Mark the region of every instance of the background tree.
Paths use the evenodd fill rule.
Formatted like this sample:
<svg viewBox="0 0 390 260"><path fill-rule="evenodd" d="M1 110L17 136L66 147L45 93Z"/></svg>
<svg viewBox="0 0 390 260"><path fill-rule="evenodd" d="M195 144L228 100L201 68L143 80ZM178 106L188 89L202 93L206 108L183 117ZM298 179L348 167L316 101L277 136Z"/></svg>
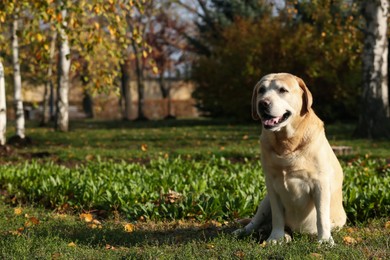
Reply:
<svg viewBox="0 0 390 260"><path fill-rule="evenodd" d="M211 19L201 22L204 26L218 29L199 30L200 35L197 39L207 51L196 59L193 65L193 78L198 86L194 94L197 99L199 107L213 116L225 116L250 119L250 97L252 88L263 75L273 72L289 72L301 76L307 83L315 97L315 109L321 117L328 121L340 118L356 118L357 100L359 93L356 89L360 81L360 54L361 50L360 35L355 26L357 21L354 15L356 7L351 4L346 4L342 1L323 1L313 2L309 1L287 2L285 7L275 15L269 3L263 2L263 6L258 6L259 11L241 14L241 9L234 11L233 5L226 5L227 0L224 5L216 7L211 6L207 12L209 17L223 15L227 17ZM226 23L215 23L210 27L209 23L220 20ZM251 10L251 5L242 10ZM226 7L230 8L226 11L219 10ZM258 16L250 15L256 12ZM195 50L198 45L194 45Z"/></svg>
<svg viewBox="0 0 390 260"><path fill-rule="evenodd" d="M6 141L6 135L5 137L6 131L6 125L7 121L6 114L6 94L5 87L4 72L4 68L2 63L0 59L0 144L1 146L5 145Z"/></svg>
<svg viewBox="0 0 390 260"><path fill-rule="evenodd" d="M364 35L363 68L363 89L361 103L361 109L359 121L356 131L356 134L361 137L375 138L382 137L390 137L390 117L389 98L388 75L388 41L387 30L388 24L389 4L388 0L380 0L376 1L362 1L362 10L365 21Z"/></svg>
<svg viewBox="0 0 390 260"><path fill-rule="evenodd" d="M167 100L167 108L168 114L166 117L167 119L175 117L171 114L171 102L170 93L172 85L171 83L174 77L182 77L181 72L185 69L185 65L189 62L188 55L188 45L187 41L182 34L188 30L189 23L181 19L177 9L168 1L156 8L155 20L150 25L145 37L146 42L152 47L151 59L153 59L158 69L158 80L163 99Z"/></svg>
<svg viewBox="0 0 390 260"><path fill-rule="evenodd" d="M63 2L59 1L58 3L60 11L59 15L61 22L58 33L59 43L59 53L58 74L57 97L56 124L56 129L64 132L68 131L69 127L69 90L70 84L69 80L70 64L70 49L68 40L68 36L65 30L67 27L66 16L67 18L67 6Z"/></svg>

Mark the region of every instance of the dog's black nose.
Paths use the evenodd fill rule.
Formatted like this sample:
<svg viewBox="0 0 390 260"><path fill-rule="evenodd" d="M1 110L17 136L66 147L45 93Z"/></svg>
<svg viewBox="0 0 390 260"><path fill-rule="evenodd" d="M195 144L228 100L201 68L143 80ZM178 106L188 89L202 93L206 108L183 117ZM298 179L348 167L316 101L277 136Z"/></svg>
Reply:
<svg viewBox="0 0 390 260"><path fill-rule="evenodd" d="M267 110L270 106L270 102L271 103L268 99L263 99L259 101L259 108L263 110Z"/></svg>

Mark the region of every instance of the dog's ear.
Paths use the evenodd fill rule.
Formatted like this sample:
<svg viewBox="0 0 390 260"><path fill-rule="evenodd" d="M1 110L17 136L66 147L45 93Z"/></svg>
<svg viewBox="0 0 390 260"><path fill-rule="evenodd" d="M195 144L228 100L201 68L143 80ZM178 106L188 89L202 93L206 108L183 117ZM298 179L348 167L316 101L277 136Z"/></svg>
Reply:
<svg viewBox="0 0 390 260"><path fill-rule="evenodd" d="M260 82L258 82L255 86L253 90L252 99L252 118L255 120L259 120L260 118L257 112L257 101L258 89L260 86Z"/></svg>
<svg viewBox="0 0 390 260"><path fill-rule="evenodd" d="M313 102L313 98L311 93L304 82L301 78L295 76L296 79L300 87L303 91L303 102L302 106L301 115L303 115L307 113L311 108Z"/></svg>

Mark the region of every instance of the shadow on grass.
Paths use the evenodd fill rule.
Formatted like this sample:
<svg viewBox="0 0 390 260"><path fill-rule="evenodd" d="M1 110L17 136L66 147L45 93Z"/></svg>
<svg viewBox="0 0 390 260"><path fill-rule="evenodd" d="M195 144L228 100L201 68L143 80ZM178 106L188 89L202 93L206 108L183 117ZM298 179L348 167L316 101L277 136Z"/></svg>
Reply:
<svg viewBox="0 0 390 260"><path fill-rule="evenodd" d="M188 119L166 120L158 120L136 121L113 120L111 121L87 120L83 120L75 121L71 122L71 130L82 129L109 129L132 128L139 129L174 127L182 127L205 126L209 126L236 125L246 125L255 124L255 122L246 121L241 121L230 119L201 118L195 119Z"/></svg>
<svg viewBox="0 0 390 260"><path fill-rule="evenodd" d="M230 235L232 231L237 227L229 226L218 228L214 226L210 227L187 227L173 226L154 229L155 228L149 226L140 228L138 227L132 232L126 232L122 225L118 225L99 228L91 228L83 223L70 224L65 222L61 223L56 222L50 225L41 225L34 230L34 235L44 237L59 237L67 243L74 242L79 245L95 247L103 247L107 245L118 247L148 246L165 245L176 245L185 244L193 241L208 242L222 234Z"/></svg>

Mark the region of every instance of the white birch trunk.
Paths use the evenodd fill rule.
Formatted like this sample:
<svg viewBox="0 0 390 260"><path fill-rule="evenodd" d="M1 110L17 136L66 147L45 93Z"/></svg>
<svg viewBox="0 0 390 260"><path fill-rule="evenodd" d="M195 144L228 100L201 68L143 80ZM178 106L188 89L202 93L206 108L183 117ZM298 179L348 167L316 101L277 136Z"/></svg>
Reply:
<svg viewBox="0 0 390 260"><path fill-rule="evenodd" d="M58 79L57 98L56 129L64 132L68 131L69 125L69 104L68 100L69 96L69 81L70 59L70 49L69 45L68 38L64 29L67 25L65 21L66 15L66 11L64 8L61 13L63 21L61 29L59 31L60 48L59 53L59 65L58 72L59 74Z"/></svg>
<svg viewBox="0 0 390 260"><path fill-rule="evenodd" d="M388 77L388 50L387 27L387 23L389 3L388 0L370 0L364 2L363 12L366 22L364 47L363 56L363 81L362 104L362 111L359 120L357 132L358 135L371 138L382 137L390 134L389 124L385 123L390 117L389 102Z"/></svg>
<svg viewBox="0 0 390 260"><path fill-rule="evenodd" d="M5 137L6 131L6 125L7 121L6 116L6 96L5 85L4 74L4 70L1 60L0 63L0 145L5 145L6 141L6 135Z"/></svg>
<svg viewBox="0 0 390 260"><path fill-rule="evenodd" d="M19 56L18 35L17 37L18 23L18 18L15 14L12 26L12 51L14 79L14 97L15 119L16 135L23 139L25 136L25 122L23 105L22 94L22 86L20 69Z"/></svg>

